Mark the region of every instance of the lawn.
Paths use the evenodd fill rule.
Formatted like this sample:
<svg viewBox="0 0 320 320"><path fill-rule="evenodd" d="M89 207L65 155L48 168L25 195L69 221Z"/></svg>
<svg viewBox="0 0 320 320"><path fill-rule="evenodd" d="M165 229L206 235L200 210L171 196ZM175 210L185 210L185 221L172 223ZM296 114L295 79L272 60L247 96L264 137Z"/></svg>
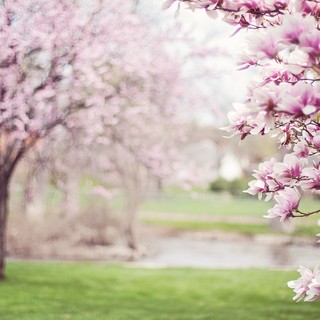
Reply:
<svg viewBox="0 0 320 320"><path fill-rule="evenodd" d="M296 272L260 270L208 270L186 269L141 269L99 264L49 263L9 263L7 280L0 284L0 320L62 320L66 319L83 320L128 320L225 320L250 320L275 319L280 320L319 319L320 311L318 303L295 303L291 300L292 292L286 286L287 281L297 276Z"/></svg>
<svg viewBox="0 0 320 320"><path fill-rule="evenodd" d="M169 213L204 214L209 214L225 216L250 216L259 217L265 215L268 209L272 207L273 203L272 201L268 202L260 201L255 197L251 196L233 197L229 195L204 191L189 193L181 191L173 191L169 189L160 196L146 199L141 208L142 211L162 213L164 212ZM307 198L301 202L301 210L310 211L319 209L319 201Z"/></svg>
<svg viewBox="0 0 320 320"><path fill-rule="evenodd" d="M208 193L198 193L193 196L187 193L184 193L172 195L167 193L158 198L150 198L145 201L142 206L142 211L162 213L162 212L194 214L209 214L235 216L263 216L271 205L262 201L260 202L254 198L250 198L244 197L245 198L227 196L215 193Z"/></svg>
<svg viewBox="0 0 320 320"><path fill-rule="evenodd" d="M236 220L242 217L249 218L261 218L273 204L272 201L268 202L260 201L254 197L233 197L229 195L222 194L205 191L199 191L195 194L184 192L181 190L173 190L167 189L162 196L147 199L142 206L141 211L159 214L156 216L145 217L141 220L147 224L169 227L180 230L218 230L226 232L237 232L249 235L277 233L282 233L272 231L268 225L269 220L265 219L261 222ZM294 219L295 230L292 235L297 236L314 236L320 232L320 228L317 224L317 221L320 217L319 215L314 215L310 217L302 219ZM315 210L319 208L319 201L311 198L306 198L301 201L300 209L307 212ZM196 218L201 215L209 215L216 216L217 221L198 219ZM175 214L183 214L190 215L187 220ZM225 218L234 218L234 221L224 221ZM170 216L166 215L161 216L161 213L171 214Z"/></svg>

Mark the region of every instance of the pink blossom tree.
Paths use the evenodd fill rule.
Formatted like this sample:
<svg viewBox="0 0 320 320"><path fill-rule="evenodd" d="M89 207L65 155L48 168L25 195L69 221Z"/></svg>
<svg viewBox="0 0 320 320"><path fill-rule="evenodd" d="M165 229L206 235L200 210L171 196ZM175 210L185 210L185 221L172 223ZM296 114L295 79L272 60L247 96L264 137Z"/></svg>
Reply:
<svg viewBox="0 0 320 320"><path fill-rule="evenodd" d="M121 99L126 99L120 93L127 90L127 83L135 83L137 89L144 74L143 55L139 54L137 59L130 59L128 52L133 56L137 54L136 43L149 37L151 33L143 22L133 13L130 1L120 6L103 0L92 1L62 0L55 1L37 0L23 0L11 1L3 0L0 4L0 36L2 47L0 58L0 218L0 279L4 278L5 250L5 235L8 211L9 182L17 165L30 149L37 144L42 143L48 134L57 126L72 127L79 121L75 114L81 112L83 119L89 118L98 107L107 119L112 120L113 108ZM100 129L91 121L91 130L96 131ZM141 62L139 70L134 66ZM135 94L133 90L127 95Z"/></svg>
<svg viewBox="0 0 320 320"><path fill-rule="evenodd" d="M69 182L82 176L90 177L102 185L98 189L101 195L106 194L106 202L114 188L122 192L126 203L124 210L124 231L129 247L134 250L138 249L136 226L137 212L140 204L155 179L166 179L181 166L186 167L189 161L179 154L178 148L184 143L185 136L188 129L187 121L181 116L188 106L181 97L186 87L181 75L182 67L180 62L169 55L159 43L163 45L166 38L153 34L148 42L149 46L143 50L144 60L137 52L137 58L132 59L132 52L126 51L122 57L123 61L131 59L131 65L135 62L133 75L139 75L143 64L144 74L134 81L126 78L116 97L109 100L107 113L105 108L98 105L90 108L90 114L86 111L71 115L68 120L69 128L57 128L47 137L45 142L36 146L39 153L39 162L44 164L53 173L58 186L63 193L64 202L63 215L68 216L76 213L74 206L69 200L74 200L76 189L69 189ZM136 43L136 48L140 48L145 42L145 37L140 37L141 44ZM48 142L53 148L47 148ZM36 167L38 162L33 162Z"/></svg>
<svg viewBox="0 0 320 320"><path fill-rule="evenodd" d="M181 170L188 171L193 164L191 159L181 153L181 149L188 141L187 137L193 112L203 103L204 95L189 87L189 81L183 74L186 60L193 61L193 46L189 47L183 59L177 59L166 47L175 42L175 37L169 38L166 32L156 31L135 37L132 45L128 39L125 46L134 46L130 49L119 53L123 65L130 68L130 74L126 74L119 68L113 67L113 74L119 82L117 94L108 100L108 110L101 104L92 105L89 113L85 110L72 115L68 119L68 126L63 130L59 127L48 136L45 142L38 146L40 158L57 178L59 187L66 201L63 210L65 216L72 215L71 212L76 213L74 199L76 189L70 190L68 181L78 179L80 175L93 178L102 185L94 190L105 196L107 203L113 187L123 193L125 205L123 209L123 227L128 247L136 251L140 249L137 231L137 218L139 206L156 181L167 180ZM183 94L186 90L190 91L188 97ZM49 142L53 149L46 148Z"/></svg>
<svg viewBox="0 0 320 320"><path fill-rule="evenodd" d="M271 219L277 217L284 223L296 217L306 217L320 212L320 209L310 212L303 211L300 207L301 195L305 192L314 192L320 190L320 126L319 122L320 100L320 68L320 33L319 29L320 11L320 1L308 0L258 0L170 0L165 2L164 7L169 7L176 2L185 4L191 10L202 9L211 17L222 16L224 21L235 26L238 32L245 28L248 32L248 43L247 48L239 63L241 69L255 67L260 73L260 80L249 87L247 100L243 104L237 105L236 110L229 114L230 125L226 129L234 135L243 139L250 135L261 135L272 134L277 137L281 147L286 148L287 152L282 161L271 160L260 164L254 175L255 180L250 183L247 192L260 198L265 196L267 200L275 199L275 206L268 211L266 217ZM300 268L301 278L288 284L297 295L293 299L300 302L304 297L306 301L320 300L320 274L317 269L313 272L305 268Z"/></svg>

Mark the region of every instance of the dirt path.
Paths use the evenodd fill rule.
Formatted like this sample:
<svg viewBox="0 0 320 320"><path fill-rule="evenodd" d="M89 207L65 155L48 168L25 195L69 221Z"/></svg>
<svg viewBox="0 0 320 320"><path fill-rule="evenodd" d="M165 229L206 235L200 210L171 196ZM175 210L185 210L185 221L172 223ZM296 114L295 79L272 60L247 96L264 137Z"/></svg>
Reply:
<svg viewBox="0 0 320 320"><path fill-rule="evenodd" d="M176 221L193 221L214 222L218 222L241 223L253 223L251 224L258 223L256 224L262 223L266 223L266 218L260 217L230 216L202 214L193 214L171 213L163 213L145 212L141 212L140 217L142 220L145 219L169 220Z"/></svg>

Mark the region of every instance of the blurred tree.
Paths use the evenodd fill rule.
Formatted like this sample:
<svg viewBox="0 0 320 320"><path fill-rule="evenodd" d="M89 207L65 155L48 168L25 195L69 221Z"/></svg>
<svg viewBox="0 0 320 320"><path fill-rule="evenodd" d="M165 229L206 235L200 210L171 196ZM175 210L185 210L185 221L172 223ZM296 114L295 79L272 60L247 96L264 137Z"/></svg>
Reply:
<svg viewBox="0 0 320 320"><path fill-rule="evenodd" d="M5 0L0 2L0 38L3 45L0 57L0 226L0 279L4 278L5 235L8 212L9 183L15 168L28 151L41 142L55 128L59 126L71 129L76 126L78 121L90 123L90 132L100 132L102 122L94 122L96 115L94 110L99 110L99 116L111 126L121 104L130 97L138 96L144 84L140 81L149 73L145 69L148 59L154 61L153 66L157 63L154 58L143 54L140 48L146 44L151 33L143 22L132 12L130 2L119 5L102 0L89 2L60 0L54 2L42 0L25 0L9 1ZM74 116L79 111L82 116ZM50 144L45 147L51 149Z"/></svg>
<svg viewBox="0 0 320 320"><path fill-rule="evenodd" d="M175 39L168 39L167 34L158 32L147 34L135 39L135 46L129 50L119 53L123 62L128 61L132 66L130 77L114 67L112 75L118 79L119 86L116 97L112 98L108 101L108 111L99 105L91 107L89 115L86 111L69 116L67 127L57 127L47 138L47 143L42 143L37 146L40 156L47 167L54 175L56 184L63 193L64 215L69 215L77 211L75 198L77 190L69 188L71 180L72 186L76 187L75 180L79 181L81 176L90 177L101 183L100 192L104 187L119 188L124 193L126 204L125 208L124 231L129 248L136 250L139 248L136 229L137 212L140 205L151 185L160 181L167 180L181 170L191 166L192 160L187 158L181 151L181 146L187 142L186 138L190 116L185 117L185 113L191 114L191 110L197 110L193 102L201 100L202 95L189 89L192 98L187 100L183 94L188 87L188 83L183 77L183 63L167 52L164 46ZM140 48L144 45L147 40L148 46L141 52ZM107 201L111 193L105 190ZM35 167L39 161L33 161ZM47 148L48 142L52 148ZM143 64L143 73L140 71ZM191 173L188 177L190 181Z"/></svg>

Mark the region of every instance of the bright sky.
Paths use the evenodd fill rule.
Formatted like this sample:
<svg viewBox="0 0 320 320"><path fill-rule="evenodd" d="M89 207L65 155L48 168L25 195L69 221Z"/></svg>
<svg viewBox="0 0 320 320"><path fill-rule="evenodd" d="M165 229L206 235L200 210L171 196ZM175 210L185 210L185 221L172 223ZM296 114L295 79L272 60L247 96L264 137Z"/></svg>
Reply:
<svg viewBox="0 0 320 320"><path fill-rule="evenodd" d="M238 55L240 55L245 44L245 31L241 31L234 36L230 37L236 29L225 23L219 18L215 20L211 18L203 11L197 11L193 12L181 6L179 14L175 15L177 6L173 6L169 9L164 11L160 9L164 0L140 0L141 11L142 9L152 21L170 24L175 20L179 22L184 30L200 43L205 43L210 45L210 47L217 48L217 52L222 52L212 59L210 59L207 66L212 70L212 76L204 78L202 83L203 89L214 97L215 102L223 110L231 110L233 102L240 102L244 100L246 96L246 88L248 84L253 78L253 73L246 71L238 71L236 66ZM204 111L203 117L203 121L213 122Z"/></svg>

